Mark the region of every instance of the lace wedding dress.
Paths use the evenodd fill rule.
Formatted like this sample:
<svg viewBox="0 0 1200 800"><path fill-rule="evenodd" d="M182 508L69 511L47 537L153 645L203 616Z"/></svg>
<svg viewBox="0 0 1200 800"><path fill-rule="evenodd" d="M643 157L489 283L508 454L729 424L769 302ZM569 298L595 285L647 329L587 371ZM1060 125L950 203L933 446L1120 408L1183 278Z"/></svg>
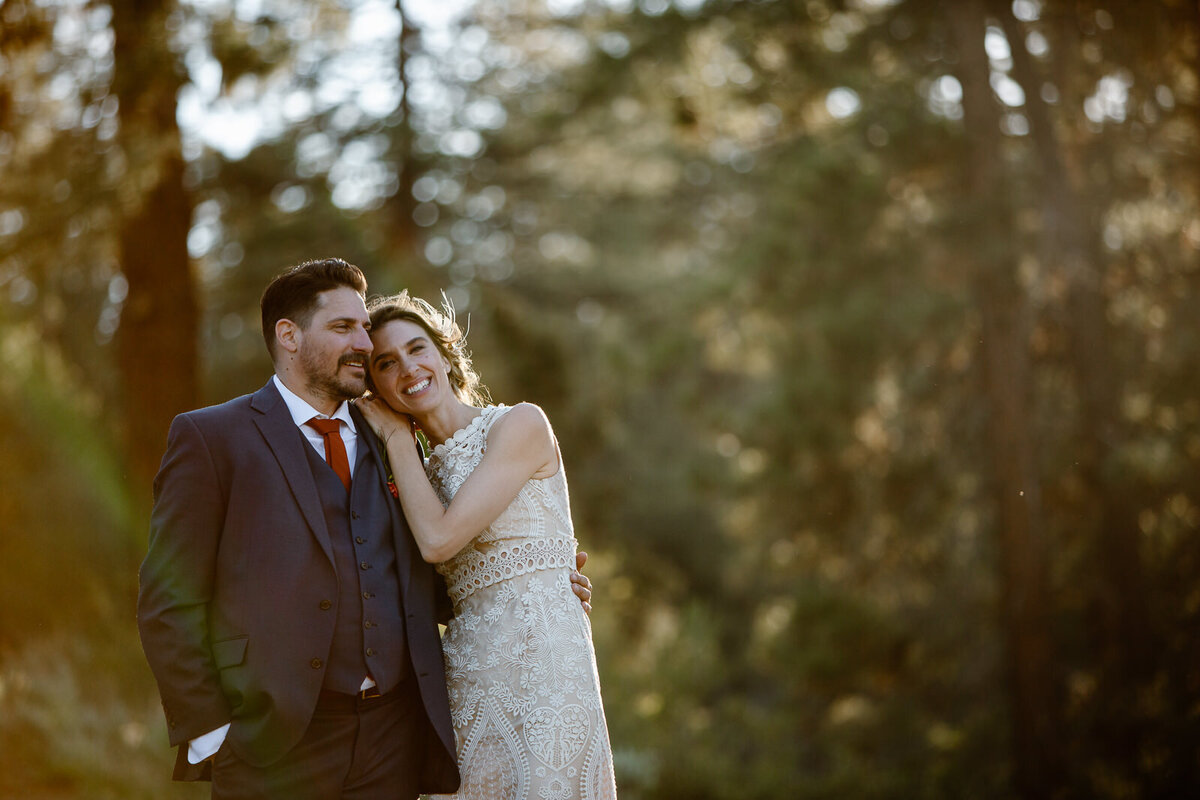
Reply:
<svg viewBox="0 0 1200 800"><path fill-rule="evenodd" d="M546 479L530 479L507 509L457 555L437 567L445 579L456 610L443 641L452 716L463 783L456 797L465 800L603 800L616 797L611 755L588 619L570 588L569 575L575 564L576 543L570 518L568 489L560 458L558 472ZM448 504L484 455L489 430L510 408L502 405L486 407L468 426L434 449L426 470L443 503Z"/></svg>

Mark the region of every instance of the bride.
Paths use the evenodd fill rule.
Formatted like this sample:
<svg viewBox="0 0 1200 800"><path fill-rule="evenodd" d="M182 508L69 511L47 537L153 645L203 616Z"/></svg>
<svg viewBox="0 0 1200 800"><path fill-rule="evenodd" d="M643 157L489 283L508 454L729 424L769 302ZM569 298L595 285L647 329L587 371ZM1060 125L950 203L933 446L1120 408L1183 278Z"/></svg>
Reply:
<svg viewBox="0 0 1200 800"><path fill-rule="evenodd" d="M510 406L489 404L449 305L445 313L406 293L372 300L368 307L373 348L369 369L372 394L356 402L385 444L398 497L425 561L437 563L456 608L442 644L463 785L456 796L465 800L603 799L616 797L611 755L589 626L583 606L572 596L569 580L576 549L563 464L551 426L539 406L526 403ZM425 463L413 439L419 429L433 448Z"/></svg>

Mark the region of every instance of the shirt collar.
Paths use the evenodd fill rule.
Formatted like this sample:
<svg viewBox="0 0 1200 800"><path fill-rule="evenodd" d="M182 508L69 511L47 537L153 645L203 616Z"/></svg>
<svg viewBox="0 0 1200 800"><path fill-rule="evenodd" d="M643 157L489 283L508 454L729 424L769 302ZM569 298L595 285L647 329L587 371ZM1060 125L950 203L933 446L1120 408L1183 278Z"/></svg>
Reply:
<svg viewBox="0 0 1200 800"><path fill-rule="evenodd" d="M325 415L314 409L309 403L289 389L280 379L278 375L274 375L273 380L287 407L296 426L301 427L314 417L325 418ZM350 403L343 401L329 418L339 420L347 424L351 431L357 431L349 410Z"/></svg>

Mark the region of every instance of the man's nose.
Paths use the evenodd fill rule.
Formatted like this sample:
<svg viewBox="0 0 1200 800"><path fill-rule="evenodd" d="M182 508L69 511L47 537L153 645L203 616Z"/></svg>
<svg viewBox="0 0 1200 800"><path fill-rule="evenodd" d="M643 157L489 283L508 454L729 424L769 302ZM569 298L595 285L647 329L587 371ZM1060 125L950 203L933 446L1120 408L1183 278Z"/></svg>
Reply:
<svg viewBox="0 0 1200 800"><path fill-rule="evenodd" d="M361 351L369 352L373 349L373 345L369 335L366 329L359 329L353 343L354 349Z"/></svg>

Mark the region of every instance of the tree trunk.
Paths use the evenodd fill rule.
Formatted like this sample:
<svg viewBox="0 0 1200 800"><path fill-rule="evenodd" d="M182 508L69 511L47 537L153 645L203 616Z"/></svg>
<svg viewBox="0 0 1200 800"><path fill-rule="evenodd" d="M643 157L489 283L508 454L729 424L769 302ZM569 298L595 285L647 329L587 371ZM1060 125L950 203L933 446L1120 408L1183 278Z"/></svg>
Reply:
<svg viewBox="0 0 1200 800"><path fill-rule="evenodd" d="M1028 305L1016 278L1017 257L1012 245L1012 215L1003 174L999 118L989 81L989 66L984 48L985 20L981 0L954 0L945 4L958 49L958 76L963 89L964 122L967 139L967 215L964 222L966 257L976 263L973 279L982 325L982 356L988 414L991 467L999 527L1002 609L1011 714L1015 784L1021 798L1051 798L1060 779L1060 742L1057 734L1058 684L1054 666L1046 544L1041 511L1040 481L1032 428Z"/></svg>
<svg viewBox="0 0 1200 800"><path fill-rule="evenodd" d="M1126 437L1119 404L1122 371L1113 358L1105 299L1096 251L1100 235L1082 199L1083 195L1069 168L1066 153L1048 109L1038 91L1041 81L1023 43L1024 37L1007 9L997 9L1013 54L1013 78L1025 88L1027 113L1040 168L1048 261L1067 279L1068 295L1066 322L1071 341L1071 354L1081 402L1079 468L1097 514L1097 551L1103 594L1100 599L1105 625L1104 657L1109 675L1124 687L1146 678L1152 651L1139 542L1138 509L1129 496L1134 482L1114 466ZM1050 17L1057 27L1074 22L1061 14ZM1066 59L1065 48L1055 47L1057 59ZM1065 63L1059 73L1073 72Z"/></svg>
<svg viewBox="0 0 1200 800"><path fill-rule="evenodd" d="M417 204L412 192L413 184L417 177L418 167L415 160L415 133L412 126L412 111L409 94L408 60L412 51L419 47L420 34L411 17L405 12L403 0L395 0L395 6L401 18L401 31L398 43L397 66L402 92L400 104L400 119L391 132L398 183L397 193L389 200L390 236L397 251L408 257L419 252L421 237L413 216Z"/></svg>
<svg viewBox="0 0 1200 800"><path fill-rule="evenodd" d="M1046 266L1062 275L1068 288L1064 321L1071 345L1070 354L1080 400L1076 462L1093 514L1084 523L1093 541L1097 590L1094 601L1099 611L1098 671L1100 682L1096 703L1095 744L1110 770L1125 773L1132 779L1146 768L1140 756L1145 733L1138 692L1151 678L1156 654L1146 597L1136 496L1142 486L1120 466L1120 451L1130 437L1119 406L1123 371L1114 358L1098 254L1100 232L1086 204L1081 170L1072 166L1070 154L1038 89L1042 78L1024 47L1022 31L1007 9L997 8L1013 56L1013 78L1025 88L1026 108L1038 163L1042 192ZM1077 73L1075 16L1060 13L1048 16L1054 39L1052 48L1067 108L1081 108L1083 96L1067 82Z"/></svg>
<svg viewBox="0 0 1200 800"><path fill-rule="evenodd" d="M198 405L197 350L198 311L187 249L187 237L191 222L191 201L183 185L184 165L176 116L176 95L180 85L177 62L167 40L166 16L174 6L167 0L114 0L114 89L119 99L120 140L126 160L126 172L120 188L122 215L119 242L120 267L129 285L117 336L117 357L123 405L123 439L134 501L141 503L148 498L151 482L164 448L167 429L173 416Z"/></svg>

